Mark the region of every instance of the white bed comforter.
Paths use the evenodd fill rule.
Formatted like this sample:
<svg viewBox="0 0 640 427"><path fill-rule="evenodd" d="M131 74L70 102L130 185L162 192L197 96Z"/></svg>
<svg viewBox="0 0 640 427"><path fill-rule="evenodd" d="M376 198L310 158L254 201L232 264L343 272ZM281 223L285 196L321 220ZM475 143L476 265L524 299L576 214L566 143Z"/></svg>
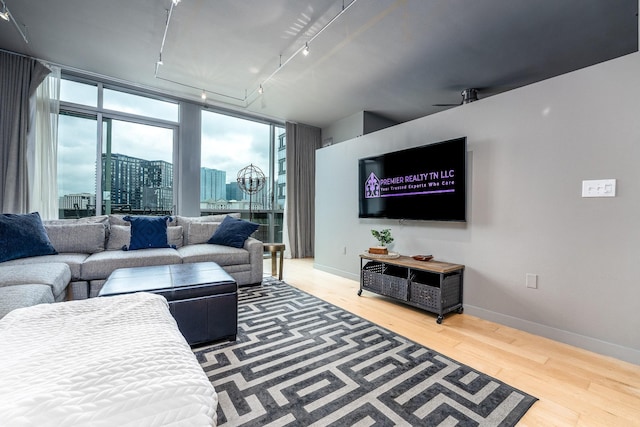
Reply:
<svg viewBox="0 0 640 427"><path fill-rule="evenodd" d="M0 320L0 426L112 426L116 427L135 426L210 426L216 424L217 395L170 314L165 299L152 293L135 294L40 305L13 311Z"/></svg>

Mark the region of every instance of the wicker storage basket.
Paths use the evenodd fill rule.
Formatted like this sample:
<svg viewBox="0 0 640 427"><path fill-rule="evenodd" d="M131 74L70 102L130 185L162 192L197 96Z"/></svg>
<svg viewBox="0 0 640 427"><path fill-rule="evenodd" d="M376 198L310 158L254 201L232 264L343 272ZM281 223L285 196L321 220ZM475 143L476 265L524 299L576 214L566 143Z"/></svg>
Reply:
<svg viewBox="0 0 640 427"><path fill-rule="evenodd" d="M440 288L413 281L412 280L410 288L410 296L409 300L413 303L421 307L437 312L439 311L439 306Z"/></svg>
<svg viewBox="0 0 640 427"><path fill-rule="evenodd" d="M408 269L401 267L390 266L379 262L371 261L366 264L362 270L362 284L363 288L382 295L388 296L405 301L408 299Z"/></svg>
<svg viewBox="0 0 640 427"><path fill-rule="evenodd" d="M424 308L438 312L442 309L443 311L460 303L460 275L454 275L446 276L442 283L442 288L436 280L436 276L426 273L422 274L413 274L410 286L410 291L409 300L413 303Z"/></svg>

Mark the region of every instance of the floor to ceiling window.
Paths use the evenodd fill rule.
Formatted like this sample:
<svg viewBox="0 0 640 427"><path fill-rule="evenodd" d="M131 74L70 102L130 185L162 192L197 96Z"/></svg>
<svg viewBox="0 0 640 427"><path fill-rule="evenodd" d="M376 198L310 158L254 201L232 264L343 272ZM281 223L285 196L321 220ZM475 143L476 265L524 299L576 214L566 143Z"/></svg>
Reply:
<svg viewBox="0 0 640 427"><path fill-rule="evenodd" d="M58 152L58 186L60 218L76 217L94 215L96 202L96 170L95 166L96 148L96 138L97 120L95 115L82 114L70 112L62 112L59 117L58 134L59 143Z"/></svg>
<svg viewBox="0 0 640 427"><path fill-rule="evenodd" d="M61 109L59 127L58 181L60 200L60 218L75 218L93 215L97 213L108 214L116 212L155 214L172 213L174 204L173 189L173 146L178 123L178 103L120 91L104 86L100 83L63 79L61 85Z"/></svg>
<svg viewBox="0 0 640 427"><path fill-rule="evenodd" d="M202 215L230 212L241 212L243 217L259 223L260 227L254 236L263 241L282 242L282 228L284 203L283 178L277 165L284 162L284 153L278 149L284 137L284 128L278 125L226 115L206 110L202 110L200 190L200 206Z"/></svg>
<svg viewBox="0 0 640 427"><path fill-rule="evenodd" d="M103 119L102 170L102 189L105 212L128 212L156 214L171 214L173 210L173 165L172 161L173 129L107 118Z"/></svg>
<svg viewBox="0 0 640 427"><path fill-rule="evenodd" d="M105 83L75 76L63 76L61 87L61 108L59 125L58 174L60 218L76 218L99 214L122 213L155 215L180 213L175 211L177 191L199 191L201 215L220 213L240 212L243 218L259 223L261 227L254 236L263 241L283 242L283 216L286 194L286 141L283 124L224 114L202 107L200 137L201 141L200 188L183 188L176 180L179 174L174 165L178 155L189 156L189 152L181 152L177 135L181 125L179 102L143 92L124 89ZM257 191L249 191L238 183L239 171L249 172L265 179Z"/></svg>

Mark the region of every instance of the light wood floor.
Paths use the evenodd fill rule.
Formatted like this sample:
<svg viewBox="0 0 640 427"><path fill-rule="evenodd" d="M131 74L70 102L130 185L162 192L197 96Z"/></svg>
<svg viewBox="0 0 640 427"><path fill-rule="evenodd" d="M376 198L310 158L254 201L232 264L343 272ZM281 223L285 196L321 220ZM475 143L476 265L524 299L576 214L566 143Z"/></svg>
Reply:
<svg viewBox="0 0 640 427"><path fill-rule="evenodd" d="M434 315L394 302L365 291L361 297L357 296L358 282L313 269L313 259L285 259L283 278L287 283L382 326L471 367L497 378L540 399L527 413L518 426L640 426L640 366L604 356L464 314L448 314L441 325L436 324ZM268 258L264 265L264 272L271 272L271 262Z"/></svg>

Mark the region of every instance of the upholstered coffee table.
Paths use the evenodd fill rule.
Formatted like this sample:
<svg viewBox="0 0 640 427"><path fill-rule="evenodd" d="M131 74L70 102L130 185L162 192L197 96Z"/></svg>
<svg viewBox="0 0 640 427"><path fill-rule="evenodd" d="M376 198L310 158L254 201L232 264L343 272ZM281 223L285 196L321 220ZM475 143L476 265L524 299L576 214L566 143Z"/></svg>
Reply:
<svg viewBox="0 0 640 427"><path fill-rule="evenodd" d="M226 339L235 340L237 333L237 284L233 278L214 262L193 263L116 269L108 278L99 292L99 297L138 292L149 292L162 295L168 300L170 310L187 342L191 345Z"/></svg>

